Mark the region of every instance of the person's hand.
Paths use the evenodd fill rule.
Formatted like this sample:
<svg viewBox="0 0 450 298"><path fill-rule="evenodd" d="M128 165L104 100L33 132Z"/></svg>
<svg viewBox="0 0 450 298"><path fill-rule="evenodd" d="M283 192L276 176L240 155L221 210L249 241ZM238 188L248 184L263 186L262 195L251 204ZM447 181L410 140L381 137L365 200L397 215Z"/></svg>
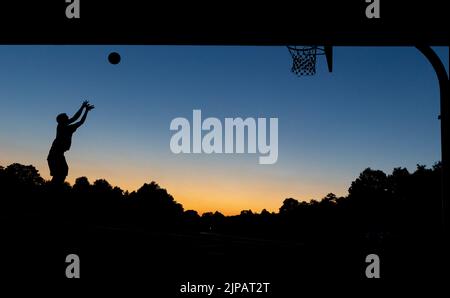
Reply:
<svg viewBox="0 0 450 298"><path fill-rule="evenodd" d="M86 106L86 110L89 111L95 108L95 106L93 105L87 104Z"/></svg>
<svg viewBox="0 0 450 298"><path fill-rule="evenodd" d="M82 107L83 108L87 108L89 105L89 101L85 100L84 102L83 100Z"/></svg>

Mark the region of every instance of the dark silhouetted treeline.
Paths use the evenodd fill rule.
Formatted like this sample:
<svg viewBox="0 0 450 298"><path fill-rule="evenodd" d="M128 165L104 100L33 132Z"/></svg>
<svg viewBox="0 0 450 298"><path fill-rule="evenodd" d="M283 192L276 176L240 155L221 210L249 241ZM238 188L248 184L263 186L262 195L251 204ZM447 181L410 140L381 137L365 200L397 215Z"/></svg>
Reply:
<svg viewBox="0 0 450 298"><path fill-rule="evenodd" d="M351 183L347 197L338 197L331 193L323 198L306 202L291 198L285 199L277 212L243 210L239 215L225 216L219 212L209 212L199 215L195 210L186 210L164 189L153 181L130 193L111 185L105 180L90 182L84 177L77 178L73 186L67 184L57 187L41 178L35 167L15 164L0 168L0 226L4 241L1 251L4 260L9 261L1 266L10 274L15 271L17 277L23 278L23 268L28 266L30 251L38 258L34 268L47 268L41 277L58 276L64 271L63 260L68 253L81 253L87 278L143 278L147 281L154 280L154 286L166 289L160 282L168 282L170 289L177 291L173 284L196 277L202 280L217 278L224 280L231 277L253 280L257 277L275 282L283 289L294 288L298 279L365 279L366 255L375 253L382 259L382 278L395 279L425 278L433 280L439 278L444 251L441 235L441 164L437 163L431 169L420 165L411 173L404 168L395 168L391 174L367 168Z"/></svg>
<svg viewBox="0 0 450 298"><path fill-rule="evenodd" d="M42 178L36 168L15 163L5 167L0 167L1 216L13 217L39 216L64 221L78 221L83 223L119 227L127 226L158 231L165 230L238 234L265 237L299 239L354 236L362 237L370 241L381 241L395 237L403 237L410 234L419 235L429 235L429 231L436 231L440 224L441 163L437 163L431 169L419 164L413 174L404 168L395 168L391 174L367 168L352 182L346 197L338 197L331 193L320 199L307 202L291 198L286 198L277 213L265 211L256 213L251 210L243 210L239 216L225 216L218 212L209 212L199 215L195 210L186 210L164 189L154 182L144 185L136 191L130 193L112 185L102 179L90 183L86 177L79 177L72 187L67 183L62 187L55 188L52 184Z"/></svg>

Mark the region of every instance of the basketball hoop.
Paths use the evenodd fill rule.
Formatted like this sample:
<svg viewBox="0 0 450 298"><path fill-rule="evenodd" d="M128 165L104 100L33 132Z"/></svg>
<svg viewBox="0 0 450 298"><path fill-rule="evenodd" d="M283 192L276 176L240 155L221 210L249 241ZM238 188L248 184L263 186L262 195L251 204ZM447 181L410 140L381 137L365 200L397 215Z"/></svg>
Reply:
<svg viewBox="0 0 450 298"><path fill-rule="evenodd" d="M325 55L328 51L327 47L309 46L287 46L290 53L293 61L291 71L295 74L299 76L306 76L315 75L316 71L316 63L318 55ZM327 60L329 59L327 54ZM331 71L330 65L329 70Z"/></svg>

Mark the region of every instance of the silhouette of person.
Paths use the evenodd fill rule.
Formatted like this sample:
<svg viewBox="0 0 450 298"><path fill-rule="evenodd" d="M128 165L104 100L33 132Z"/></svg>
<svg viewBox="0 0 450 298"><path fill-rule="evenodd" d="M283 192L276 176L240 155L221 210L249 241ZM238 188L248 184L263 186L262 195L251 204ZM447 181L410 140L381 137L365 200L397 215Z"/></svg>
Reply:
<svg viewBox="0 0 450 298"><path fill-rule="evenodd" d="M64 153L70 149L73 133L85 122L88 112L95 107L85 100L79 110L78 110L71 119L65 113L59 114L56 118L57 124L58 122L56 137L53 142L47 158L51 177L52 175L52 183L57 184L63 184L68 174L68 165L65 158ZM85 109L84 113L80 121L76 123L73 123L81 116L83 109Z"/></svg>

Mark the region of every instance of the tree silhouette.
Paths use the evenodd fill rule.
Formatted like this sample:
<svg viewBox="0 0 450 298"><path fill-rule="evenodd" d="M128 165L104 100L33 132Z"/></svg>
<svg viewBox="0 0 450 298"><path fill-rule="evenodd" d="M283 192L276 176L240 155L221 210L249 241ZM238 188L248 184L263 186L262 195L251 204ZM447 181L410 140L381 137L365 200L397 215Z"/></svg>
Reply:
<svg viewBox="0 0 450 298"><path fill-rule="evenodd" d="M296 199L290 198L288 198L283 201L283 205L281 206L279 211L280 211L281 214L291 212L297 209L299 205L299 203Z"/></svg>
<svg viewBox="0 0 450 298"><path fill-rule="evenodd" d="M394 260L384 274L403 274L409 260L425 253L428 261L414 263L416 267L429 268L430 264L438 264L441 223L441 212L440 197L442 164L438 163L429 168L419 164L413 173L404 168L394 168L391 174L367 168L351 183L347 196L339 197L332 193L306 201L293 198L286 198L277 212L244 210L239 215L225 216L219 212L205 212L201 216L194 210L186 210L163 188L155 182L146 183L137 190L130 193L112 185L104 179L98 179L92 183L85 177L76 178L73 187L66 183L58 188L42 178L36 168L15 163L5 167L0 166L0 220L19 222L28 229L39 224L48 223L44 230L50 227L65 227L80 237L86 234L85 227L94 235L104 237L110 234L121 239L117 231L126 230L135 231L145 231L150 234L172 232L187 234L190 242L181 246L166 237L169 245L157 253L172 258L183 250L194 254L208 247L217 251L217 255L227 254L229 263L233 259L244 261L261 251L259 259L263 258L273 266L279 263L279 256L285 254L284 244L273 251L261 250L262 246L255 247L249 239L264 239L264 245L273 245L279 241L293 243L299 250L291 261L308 271L308 276L323 273L316 262L320 260L326 267L331 265L337 268L350 268L353 263L339 263L339 260L350 260L362 252L383 254L383 260ZM155 236L140 236L138 241L142 241ZM197 235L211 235L207 239ZM336 260L332 259L333 254L339 256ZM357 261L352 266L361 266ZM251 252L248 256L243 251Z"/></svg>
<svg viewBox="0 0 450 298"><path fill-rule="evenodd" d="M18 191L23 188L27 188L40 187L44 185L44 179L40 176L39 172L36 168L31 165L26 166L16 163L10 165L3 170L4 175L3 179L6 179L7 182L10 183L9 187L18 187Z"/></svg>
<svg viewBox="0 0 450 298"><path fill-rule="evenodd" d="M58 188L42 178L36 168L15 163L5 167L0 167L0 218L20 220L21 224L32 227L38 222L47 222L52 226L69 226L72 231L83 227L119 229L144 230L150 233L178 232L193 235L207 232L206 235L229 235L234 237L259 238L272 241L287 241L301 244L303 265L310 261L307 255L321 256L325 262L333 262L327 258L330 247L335 254L343 255L348 258L362 251L383 253L393 260L412 258L417 254L426 252L428 256L439 256L434 250L440 241L441 213L440 197L442 164L437 163L430 168L420 165L411 174L406 168L394 168L391 174L367 168L351 183L347 196L339 197L331 192L320 199L315 198L308 201L286 198L277 212L268 212L265 208L259 213L244 209L239 215L225 216L219 212L205 212L201 216L194 210L185 210L166 189L162 188L155 182L146 183L137 190L130 193L126 192L103 179L98 179L91 184L86 177L77 178L73 186L66 184ZM399 262L398 268L392 267L389 272L401 271L407 264ZM219 249L232 249L234 241ZM205 247L217 245L216 238ZM230 256L240 256L236 251L230 250ZM275 263L277 258L264 255ZM238 240L240 246L248 240ZM192 243L183 249L191 249ZM426 267L428 262L419 265Z"/></svg>

